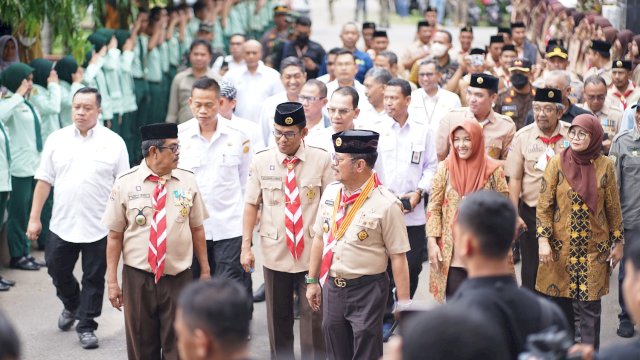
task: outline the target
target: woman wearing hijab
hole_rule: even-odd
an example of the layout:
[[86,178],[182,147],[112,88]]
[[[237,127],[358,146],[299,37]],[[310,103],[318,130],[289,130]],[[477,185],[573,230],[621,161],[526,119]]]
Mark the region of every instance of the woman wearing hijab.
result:
[[450,152],[447,158],[439,164],[437,172],[433,180],[428,206],[427,221],[428,245],[428,251],[431,267],[429,288],[435,299],[440,302],[453,295],[460,284],[467,276],[464,266],[455,252],[452,232],[452,226],[456,216],[459,201],[465,196],[475,191],[483,189],[494,190],[508,196],[508,188],[504,172],[498,161],[491,158],[485,153],[484,139],[481,126],[477,121],[466,119],[450,133],[449,142],[454,151]]
[[8,35],[3,35],[5,36],[0,36],[0,72],[4,71],[8,67],[12,64],[20,61],[18,51],[18,43],[16,39],[12,36]]
[[61,106],[61,91],[58,76],[55,70],[53,70],[53,62],[42,58],[31,60],[29,64],[34,69],[33,86],[30,96],[30,100],[37,110],[41,117],[42,133],[42,139],[44,143],[49,135],[56,130],[61,128],[59,117]]
[[536,216],[540,263],[537,277],[536,290],[548,296],[561,307],[567,318],[569,324],[574,324],[574,307],[580,326],[581,342],[591,344],[597,349],[599,345],[601,309],[601,297],[609,292],[610,273],[623,256],[623,229],[621,209],[613,162],[601,154],[601,144],[605,133],[597,117],[590,114],[583,114],[574,118],[568,134],[570,146],[550,160],[546,168],[542,182]]
[[82,67],[79,67],[75,59],[71,56],[65,56],[55,64],[54,69],[58,75],[61,95],[61,101],[59,118],[61,128],[72,124],[71,107],[73,96],[78,90],[84,87],[82,81],[84,72]]
[[34,175],[40,159],[40,154],[43,148],[41,129],[40,116],[33,105],[27,100],[32,88],[34,68],[19,62],[11,65],[0,74],[0,83],[8,89],[8,93],[0,101],[0,119],[7,128],[10,141],[11,167],[10,166],[12,192],[8,206],[7,239],[11,259],[9,267],[24,270],[38,270],[40,266],[30,253],[31,242],[26,236],[26,231],[29,218],[34,185]]

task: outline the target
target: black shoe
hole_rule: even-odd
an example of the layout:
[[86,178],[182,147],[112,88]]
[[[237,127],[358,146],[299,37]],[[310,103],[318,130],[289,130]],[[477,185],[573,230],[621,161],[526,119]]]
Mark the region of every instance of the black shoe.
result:
[[0,284],[7,285],[5,286],[10,286],[10,287],[15,285],[16,283],[15,281],[6,279],[1,276],[0,277]]
[[617,331],[617,335],[624,338],[631,338],[634,334],[635,332],[633,323],[630,320],[626,319],[620,321]]
[[11,287],[10,286],[0,282],[0,291],[9,291]]
[[18,258],[12,258],[10,262],[10,267],[15,269],[26,270],[39,270],[40,266],[37,264],[30,261],[30,260],[23,256],[24,257]]
[[265,291],[264,284],[262,284],[257,290],[253,292],[253,302],[261,302],[265,301]]
[[30,254],[24,257],[28,258],[27,259],[33,263],[34,263],[41,267],[46,267],[46,263],[43,261],[38,260]]
[[68,311],[67,309],[64,309],[60,315],[58,321],[58,327],[63,331],[68,331],[72,327],[75,322],[75,312]]
[[99,347],[98,339],[92,330],[88,332],[78,333],[79,340],[82,347],[82,348],[87,349],[94,349]]

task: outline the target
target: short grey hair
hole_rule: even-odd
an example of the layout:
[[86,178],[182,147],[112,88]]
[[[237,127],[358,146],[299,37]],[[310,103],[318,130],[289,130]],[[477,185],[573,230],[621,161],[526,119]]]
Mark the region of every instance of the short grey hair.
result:
[[545,84],[548,86],[547,82],[552,79],[555,79],[562,78],[565,84],[565,87],[569,87],[571,84],[571,77],[569,72],[565,70],[553,70],[546,74],[545,79]]
[[398,63],[398,56],[393,52],[388,50],[384,50],[386,51],[383,51],[378,54],[377,55],[388,59],[389,63],[391,66],[399,64]]
[[381,68],[376,68],[374,67],[367,71],[366,75],[365,73],[365,78],[369,78],[369,77],[373,78],[373,81],[379,84],[386,85],[393,77],[389,71],[385,69]]
[[149,155],[149,151],[152,146],[158,147],[162,147],[164,144],[165,139],[153,139],[149,140],[143,140],[141,144],[142,154],[145,158]]

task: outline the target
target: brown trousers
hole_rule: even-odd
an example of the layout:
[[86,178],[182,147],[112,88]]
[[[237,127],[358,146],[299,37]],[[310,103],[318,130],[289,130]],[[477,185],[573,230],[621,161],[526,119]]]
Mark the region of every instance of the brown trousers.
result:
[[306,298],[305,272],[295,273],[280,272],[263,267],[264,271],[265,296],[267,311],[267,318],[271,355],[271,359],[294,359],[294,339],[293,328],[294,324],[293,307],[294,283],[297,284],[300,309],[300,346],[303,359],[325,359],[325,346],[322,331],[322,310],[315,312],[311,309]]
[[156,285],[152,273],[133,268],[125,265],[123,269],[123,294],[127,352],[129,360],[153,360],[160,359],[177,360],[179,357],[173,324],[177,305],[177,300],[181,290],[193,280],[191,270],[188,269],[174,276],[164,275]]

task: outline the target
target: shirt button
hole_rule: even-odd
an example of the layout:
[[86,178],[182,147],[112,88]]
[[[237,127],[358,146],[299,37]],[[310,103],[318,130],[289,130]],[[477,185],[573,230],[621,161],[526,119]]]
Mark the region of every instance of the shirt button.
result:
[[340,260],[340,257],[337,257],[336,260]]

